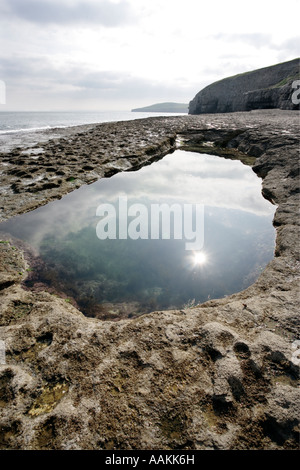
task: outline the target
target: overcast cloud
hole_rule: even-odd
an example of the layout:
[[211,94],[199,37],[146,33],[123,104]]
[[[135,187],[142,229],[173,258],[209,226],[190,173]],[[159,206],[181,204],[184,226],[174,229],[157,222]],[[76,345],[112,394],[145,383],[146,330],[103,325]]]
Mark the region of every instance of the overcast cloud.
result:
[[195,0],[78,0],[0,0],[0,80],[5,81],[7,94],[6,105],[0,104],[0,110],[126,110],[164,101],[189,102],[200,89],[221,78],[292,59],[299,55],[297,0],[290,0],[284,8],[270,0],[261,1],[255,0],[248,4],[235,0],[205,2]]
[[107,0],[101,0],[97,2],[90,0],[71,1],[61,0],[5,0],[5,11],[9,18],[17,18],[42,25],[47,24],[61,24],[65,25],[90,24],[97,23],[95,24],[111,27],[124,24],[133,19],[134,15],[127,1],[114,2]]

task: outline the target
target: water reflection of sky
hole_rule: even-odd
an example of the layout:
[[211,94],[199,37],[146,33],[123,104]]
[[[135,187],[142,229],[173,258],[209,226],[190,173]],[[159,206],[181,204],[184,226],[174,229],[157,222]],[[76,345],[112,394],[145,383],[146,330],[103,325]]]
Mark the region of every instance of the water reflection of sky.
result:
[[[202,287],[200,300],[204,300],[209,295],[221,296],[238,290],[253,281],[254,271],[261,270],[273,256],[275,233],[272,223],[275,207],[261,196],[261,181],[250,168],[237,161],[189,152],[177,151],[159,161],[136,172],[123,172],[89,185],[84,186],[59,200],[0,225],[0,231],[7,231],[39,248],[45,239],[51,235],[55,237],[53,243],[57,246],[67,240],[69,250],[72,237],[76,240],[76,251],[82,251],[81,242],[86,244],[85,250],[94,250],[95,256],[100,256],[102,249],[107,258],[101,258],[102,281],[107,285],[107,280],[111,273],[103,272],[103,263],[113,255],[114,249],[97,239],[95,228],[100,218],[96,216],[96,208],[101,204],[117,202],[119,196],[127,196],[129,205],[133,202],[143,203],[148,206],[152,203],[204,204],[205,222],[204,250],[206,254],[205,263],[199,263],[197,276],[204,272],[205,264],[205,278],[201,278]],[[199,279],[190,280],[190,273],[195,267],[195,260],[190,253],[185,252],[182,243],[156,243],[150,240],[139,240],[139,243],[124,245],[116,244],[116,251],[118,258],[114,261],[117,267],[124,252],[128,252],[128,259],[124,261],[124,266],[130,264],[128,260],[136,258],[135,270],[142,265],[140,276],[147,280],[146,270],[152,257],[151,271],[155,270],[154,258],[160,263],[160,273],[169,271],[174,289],[186,291],[193,285],[195,290],[190,291],[191,296],[197,291]],[[161,283],[157,274],[157,285],[151,287],[163,291],[167,275]],[[177,267],[181,273],[179,280],[173,277]],[[86,258],[82,258],[81,265],[86,264]],[[100,279],[94,272],[93,279]],[[119,292],[120,286],[115,280]],[[118,279],[123,276],[120,271]],[[143,262],[138,260],[139,255]]]
[[214,156],[181,151],[177,151],[157,162],[143,168],[137,172],[125,172],[119,173],[108,179],[102,179],[92,185],[83,187],[65,196],[59,201],[53,202],[30,213],[16,218],[6,225],[27,238],[31,232],[30,239],[38,243],[38,239],[51,232],[61,235],[71,230],[77,230],[89,223],[96,222],[95,215],[96,208],[100,204],[116,202],[118,196],[126,195],[130,199],[143,203],[151,202],[162,203],[181,203],[202,204],[206,207],[206,211],[212,212],[212,208],[232,209],[266,217],[271,220],[273,216],[275,208],[261,196],[261,181],[248,166],[243,165],[240,161],[226,159]]
[[144,197],[150,200],[159,200],[163,202],[170,200],[179,201],[184,201],[188,203],[198,203],[210,206],[242,210],[260,215],[266,215],[274,213],[274,207],[260,196],[261,182],[250,168],[238,161],[228,160],[219,157],[188,152],[177,151],[170,155],[150,166],[142,168],[139,172],[139,178],[134,177],[134,173],[116,174],[112,182],[101,181],[93,185],[94,195],[90,198],[96,201],[96,205],[101,202],[100,190],[105,191],[105,200],[114,200],[117,191],[129,197],[138,198]]

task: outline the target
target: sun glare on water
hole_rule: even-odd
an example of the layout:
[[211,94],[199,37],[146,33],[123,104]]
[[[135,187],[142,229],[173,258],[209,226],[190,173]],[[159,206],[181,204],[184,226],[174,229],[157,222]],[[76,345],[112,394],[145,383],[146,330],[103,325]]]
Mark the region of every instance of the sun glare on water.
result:
[[206,263],[207,259],[207,257],[205,253],[201,252],[198,252],[194,254],[194,263],[197,265],[202,265]]

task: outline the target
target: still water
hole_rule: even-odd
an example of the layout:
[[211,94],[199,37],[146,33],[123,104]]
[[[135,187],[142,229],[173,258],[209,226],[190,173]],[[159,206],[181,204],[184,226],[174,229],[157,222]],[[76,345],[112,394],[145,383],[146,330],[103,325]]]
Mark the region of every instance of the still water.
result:
[[81,188],[45,206],[1,224],[0,230],[28,243],[35,249],[41,262],[36,264],[27,281],[29,287],[44,285],[75,303],[85,315],[113,319],[130,317],[155,310],[192,306],[209,299],[218,298],[237,292],[251,285],[274,255],[275,233],[272,223],[275,207],[261,196],[261,181],[250,168],[240,162],[213,156],[178,150],[158,161],[135,172],[123,172]]

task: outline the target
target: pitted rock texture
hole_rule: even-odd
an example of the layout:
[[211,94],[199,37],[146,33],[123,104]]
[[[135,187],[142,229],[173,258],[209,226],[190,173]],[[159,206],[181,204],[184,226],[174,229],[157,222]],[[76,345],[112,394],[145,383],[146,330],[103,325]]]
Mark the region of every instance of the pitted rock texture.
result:
[[[29,292],[21,287],[29,268],[23,252],[5,239],[1,244],[1,283],[0,338],[6,345],[6,364],[0,365],[0,448],[5,449],[210,449],[299,449],[299,367],[294,345],[299,335],[299,187],[298,170],[299,122],[295,112],[271,112],[177,118],[166,121],[183,146],[204,149],[208,142],[214,142],[214,151],[235,159],[242,152],[255,158],[254,171],[263,178],[263,193],[278,206],[274,219],[277,235],[275,256],[255,283],[244,291],[222,299],[212,300],[194,308],[151,313],[132,320],[104,321],[86,317],[62,298],[43,292]],[[30,195],[21,191],[25,204]]]
[[7,149],[0,153],[1,194],[0,221],[17,214],[26,212],[61,196],[85,184],[89,184],[102,177],[108,177],[120,171],[135,170],[163,156],[175,147],[176,129],[179,123],[170,119],[158,118],[154,120],[149,119],[78,126],[64,130],[54,129],[46,132],[42,131],[26,135],[25,145]]
[[189,104],[189,114],[222,113],[241,111],[248,111],[258,109],[270,109],[274,108],[285,109],[299,109],[299,102],[296,96],[294,100],[292,97],[297,87],[293,88],[293,83],[300,79],[300,58],[272,66],[244,73],[215,82],[206,87],[198,93]]

